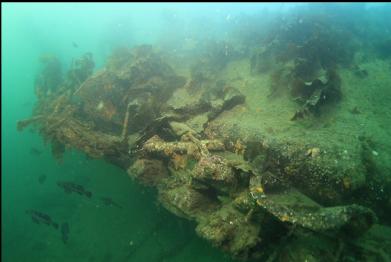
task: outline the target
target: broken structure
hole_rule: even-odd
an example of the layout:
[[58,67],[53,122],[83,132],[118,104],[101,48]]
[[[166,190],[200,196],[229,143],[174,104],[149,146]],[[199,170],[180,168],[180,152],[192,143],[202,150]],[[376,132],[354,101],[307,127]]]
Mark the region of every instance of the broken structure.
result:
[[[307,141],[275,135],[273,123],[262,122],[262,108],[253,108],[252,95],[246,89],[251,84],[239,76],[234,79],[211,74],[209,67],[221,72],[231,60],[218,65],[219,59],[202,60],[195,63],[188,76],[181,76],[150,46],[140,46],[132,49],[119,49],[110,58],[105,69],[93,73],[92,55],[87,54],[75,62],[67,75],[61,78],[60,67],[56,58],[46,58],[45,67],[37,82],[36,93],[39,99],[32,118],[18,122],[18,130],[34,123],[45,139],[51,142],[54,156],[59,159],[66,148],[75,148],[94,158],[103,158],[127,171],[129,176],[146,185],[156,187],[160,203],[174,214],[195,221],[197,234],[236,257],[244,259],[261,258],[271,261],[299,261],[310,254],[322,261],[338,261],[343,257],[384,259],[388,255],[360,242],[367,237],[366,233],[379,219],[384,222],[389,216],[384,210],[390,210],[391,189],[379,201],[369,187],[383,182],[390,187],[381,177],[370,177],[378,168],[373,158],[374,144],[370,137],[360,137],[351,155],[310,136]],[[341,80],[334,61],[349,60],[350,54],[334,57],[334,53],[324,53],[322,36],[283,41],[287,34],[277,34],[274,41],[261,50],[256,51],[249,61],[249,71],[256,75],[272,69],[270,89],[272,96],[285,90],[303,106],[292,116],[284,115],[287,125],[310,114],[318,114],[321,105],[339,101],[341,97]],[[321,245],[299,245],[303,240]],[[298,136],[307,130],[303,127],[297,127]],[[293,23],[291,31],[298,30],[298,25]],[[328,136],[318,133],[322,139]]]

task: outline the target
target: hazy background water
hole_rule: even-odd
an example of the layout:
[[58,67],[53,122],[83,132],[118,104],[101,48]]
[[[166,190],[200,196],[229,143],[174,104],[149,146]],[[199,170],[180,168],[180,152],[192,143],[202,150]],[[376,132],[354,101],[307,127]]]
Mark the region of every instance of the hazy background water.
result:
[[[96,69],[100,69],[113,48],[123,45],[151,44],[174,41],[180,32],[185,38],[196,34],[221,38],[225,37],[225,27],[231,15],[242,13],[250,14],[263,10],[283,12],[292,5],[280,4],[159,4],[48,4],[2,4],[2,244],[2,258],[6,261],[183,261],[226,261],[230,259],[195,235],[193,224],[172,215],[156,204],[154,190],[147,189],[131,181],[124,171],[99,160],[88,160],[83,154],[73,151],[67,151],[62,164],[56,163],[50,153],[50,148],[37,133],[16,131],[16,121],[30,117],[36,100],[33,89],[35,77],[40,68],[39,57],[46,52],[57,55],[65,65],[64,72],[72,60],[86,52],[93,52]],[[67,196],[55,183],[59,180],[70,180],[84,185],[97,196],[109,196],[122,205],[123,209],[103,206],[99,201],[72,194]],[[59,223],[66,221],[70,224],[70,239],[67,245],[62,244],[60,233],[52,228],[32,223],[31,218],[24,211],[31,208],[44,211]],[[41,185],[37,179],[44,173],[48,179]],[[30,153],[32,146],[42,151],[40,155]],[[189,21],[199,20],[196,28]]]
[[[123,45],[153,44],[168,30],[166,17],[176,13],[185,18],[200,15],[225,17],[229,12],[238,11],[237,6],[212,4],[202,5],[144,4],[2,4],[2,175],[2,258],[6,261],[194,261],[224,261],[230,259],[195,235],[193,224],[172,215],[156,204],[155,192],[138,185],[130,180],[124,171],[98,160],[88,160],[83,154],[73,151],[67,151],[62,165],[57,163],[50,154],[50,148],[38,134],[26,131],[20,133],[16,129],[16,121],[30,117],[36,99],[34,93],[34,79],[40,68],[39,57],[45,53],[57,55],[66,67],[75,58],[86,52],[92,52],[97,69],[101,68],[113,48]],[[74,181],[85,186],[96,196],[109,196],[122,205],[123,209],[103,206],[99,201],[90,200],[78,195],[66,195],[55,183],[60,180]],[[65,246],[61,240],[61,234],[50,227],[35,224],[25,213],[25,209],[35,209],[48,213],[57,223],[68,222],[70,226],[70,241]],[[43,174],[48,177],[42,185],[37,179]],[[32,147],[42,151],[40,155],[31,154]],[[246,5],[241,5],[242,11],[253,11]]]

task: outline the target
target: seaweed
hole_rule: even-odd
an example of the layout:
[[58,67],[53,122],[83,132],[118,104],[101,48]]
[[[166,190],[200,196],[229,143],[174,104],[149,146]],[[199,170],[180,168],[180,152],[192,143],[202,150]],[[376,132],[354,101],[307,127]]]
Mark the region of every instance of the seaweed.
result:
[[80,86],[88,77],[92,75],[94,67],[95,67],[95,62],[94,64],[92,53],[88,52],[83,55],[79,58],[75,60],[72,61],[71,66],[67,73],[67,76],[65,80],[65,84],[66,88],[70,89],[74,89]]
[[[91,53],[74,61],[69,71],[62,77],[55,59],[49,60],[37,87],[39,99],[33,118],[19,121],[17,128],[21,130],[30,124],[39,125],[41,135],[52,144],[52,152],[55,158],[60,159],[66,148],[75,148],[94,158],[103,158],[127,171],[129,176],[143,184],[157,188],[159,201],[172,213],[195,222],[197,234],[233,256],[242,259],[260,258],[271,261],[302,257],[310,254],[324,254],[325,260],[337,260],[352,256],[349,252],[358,246],[351,244],[357,238],[365,234],[377,220],[387,218],[386,209],[391,190],[373,157],[374,142],[364,138],[360,165],[347,160],[340,165],[334,150],[305,142],[295,143],[274,141],[275,127],[266,126],[254,131],[245,124],[235,123],[230,117],[239,116],[252,105],[252,99],[247,106],[244,88],[225,75],[231,72],[228,65],[245,54],[253,75],[262,74],[270,77],[270,98],[286,95],[297,103],[299,108],[291,120],[307,118],[312,123],[342,99],[342,83],[339,73],[342,67],[349,67],[358,77],[364,78],[368,75],[366,70],[352,64],[355,46],[350,34],[345,34],[343,22],[328,23],[336,18],[321,8],[315,13],[299,10],[291,16],[275,20],[265,32],[258,28],[257,17],[238,23],[254,23],[238,42],[248,46],[238,47],[229,41],[205,41],[196,47],[197,59],[183,61],[191,65],[189,78],[179,76],[164,55],[149,45],[116,49],[107,61],[105,69],[93,72],[94,64]],[[324,246],[309,245],[302,249],[300,242],[311,240]],[[45,80],[51,70],[59,76],[52,80]],[[249,32],[256,32],[255,41],[249,37]],[[360,113],[359,109],[353,108],[352,114]],[[379,188],[384,189],[385,193],[375,192]]]
[[[270,72],[270,98],[290,94],[295,101],[299,102],[303,106],[295,114],[292,119],[294,120],[311,115],[320,115],[322,105],[338,102],[341,98],[341,83],[338,71],[340,67],[352,67],[357,46],[351,34],[347,32],[343,22],[335,22],[334,17],[328,14],[327,7],[319,7],[315,11],[302,9],[294,10],[289,18],[279,20],[271,39],[269,42],[254,48],[254,52],[250,59],[250,69],[255,74],[266,73]],[[358,74],[362,77],[367,76],[367,72],[359,69]]]
[[43,68],[41,72],[36,79],[35,84],[35,93],[39,99],[43,99],[44,97],[49,96],[54,93],[59,89],[63,79],[62,76],[62,68],[61,63],[57,57],[53,55],[43,55],[40,59],[41,63],[43,64]]

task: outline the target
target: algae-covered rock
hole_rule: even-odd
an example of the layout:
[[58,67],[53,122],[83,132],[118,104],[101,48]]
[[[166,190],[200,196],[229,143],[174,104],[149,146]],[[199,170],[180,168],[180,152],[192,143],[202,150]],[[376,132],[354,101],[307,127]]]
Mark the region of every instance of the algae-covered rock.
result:
[[252,247],[253,248],[262,241],[258,235],[260,231],[260,224],[250,223],[247,221],[245,216],[236,210],[231,206],[228,205],[223,207],[216,212],[202,219],[196,229],[197,234],[210,241],[214,245],[227,251],[237,257],[244,259],[248,258],[250,255]]
[[127,171],[129,176],[140,181],[142,183],[146,185],[152,186],[156,186],[163,178],[167,177],[168,173],[166,168],[162,162],[158,160],[138,159],[133,164]]
[[180,137],[186,133],[190,132],[196,134],[197,132],[190,127],[184,123],[176,122],[177,121],[172,121],[171,123],[170,121],[170,126],[174,133],[179,137]]
[[301,226],[308,229],[318,232],[335,231],[342,231],[352,236],[357,236],[367,231],[376,221],[376,215],[369,209],[358,205],[327,207],[323,207],[309,199],[301,193],[291,190],[278,193],[260,195],[259,193],[251,192],[256,199],[257,204],[275,216],[281,221]]
[[176,75],[171,67],[166,63],[149,47],[142,46],[127,51],[123,50],[127,55],[124,57],[115,55],[110,59],[109,66],[107,70],[100,71],[84,81],[76,91],[74,95],[78,97],[82,105],[82,111],[90,118],[96,121],[98,127],[104,130],[119,134],[122,131],[125,114],[129,111],[128,128],[130,132],[140,131],[152,122],[156,118],[161,116],[160,108],[169,98],[174,90],[184,84],[184,79]]
[[[368,250],[354,242],[356,237],[363,238],[381,214],[384,218],[390,206],[390,187],[382,175],[387,168],[380,167],[377,148],[369,138],[352,140],[350,133],[337,134],[345,116],[335,103],[344,108],[342,93],[350,104],[350,93],[345,91],[344,65],[349,64],[352,51],[340,44],[343,38],[335,28],[312,22],[316,18],[304,16],[304,20],[286,19],[276,22],[275,32],[263,38],[251,52],[253,57],[244,57],[242,61],[235,61],[239,56],[231,45],[225,42],[216,42],[207,48],[200,59],[184,61],[182,71],[169,59],[149,46],[118,49],[109,59],[105,68],[92,74],[92,56],[87,55],[76,61],[64,80],[60,76],[58,64],[55,59],[49,61],[37,85],[37,95],[41,98],[34,117],[19,122],[18,128],[22,129],[32,123],[39,125],[41,133],[52,142],[55,156],[60,156],[66,147],[76,148],[92,157],[103,158],[127,170],[130,177],[144,184],[158,188],[158,200],[168,211],[195,222],[197,234],[223,250],[238,258],[247,259],[257,258],[263,261],[339,261],[343,258],[371,257]],[[342,116],[340,123],[329,118],[329,126],[321,124],[330,115]],[[294,122],[288,119],[300,105],[292,120],[306,119]],[[347,151],[342,145],[354,140]],[[351,255],[355,249],[362,251],[359,256]],[[364,109],[356,117],[366,115]],[[337,127],[328,129],[334,123]]]
[[159,191],[159,200],[165,207],[176,215],[190,219],[196,219],[209,213],[214,211],[218,206],[218,202],[214,199],[213,195],[211,196],[206,195],[205,192],[200,192],[187,185],[180,186]]
[[225,159],[217,155],[209,155],[207,156],[203,156],[196,165],[192,174],[194,180],[212,187],[217,190],[221,192],[227,193],[233,190],[235,190],[238,183],[238,181],[233,170],[228,164]]

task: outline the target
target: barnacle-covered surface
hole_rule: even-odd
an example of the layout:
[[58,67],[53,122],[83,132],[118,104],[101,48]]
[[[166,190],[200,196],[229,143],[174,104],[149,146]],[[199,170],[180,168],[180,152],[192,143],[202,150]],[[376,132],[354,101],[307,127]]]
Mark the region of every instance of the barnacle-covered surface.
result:
[[[191,48],[197,49],[198,58],[184,52],[182,59],[189,60],[179,64],[180,59],[165,60],[167,53],[158,51],[151,46],[117,49],[109,59],[105,69],[93,72],[92,54],[86,54],[74,63],[68,74],[62,76],[57,58],[49,57],[44,60],[46,66],[37,81],[36,90],[38,99],[33,118],[18,122],[19,130],[30,124],[35,124],[45,139],[52,142],[54,155],[59,159],[66,148],[76,148],[94,158],[104,158],[126,170],[131,177],[146,185],[157,188],[159,202],[174,214],[195,221],[197,234],[236,257],[244,259],[258,258],[270,261],[302,261],[315,258],[321,261],[337,261],[345,259],[390,259],[391,254],[384,247],[390,244],[390,239],[371,242],[381,224],[390,224],[391,198],[390,163],[391,147],[381,146],[390,142],[389,121],[379,118],[374,105],[385,102],[380,96],[390,95],[390,91],[382,88],[382,93],[371,93],[373,88],[357,93],[357,87],[391,85],[391,74],[379,76],[377,69],[388,61],[374,57],[370,60],[360,59],[357,42],[367,45],[358,32],[347,30],[342,11],[332,14],[322,9],[319,14],[312,10],[300,10],[288,19],[273,21],[271,29],[258,36],[258,41],[244,37],[232,42],[214,41],[202,44],[203,51],[194,43]],[[374,49],[385,57],[387,40],[376,45]],[[356,20],[352,20],[350,26],[359,27]],[[233,30],[232,35],[244,33]]]

